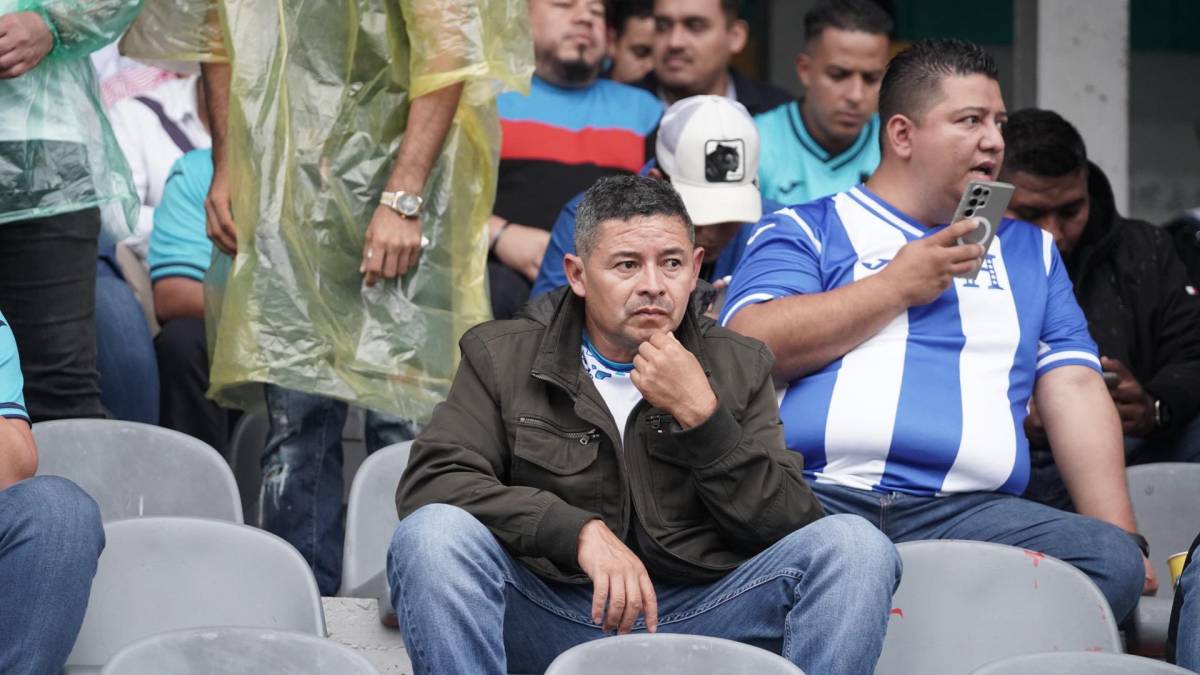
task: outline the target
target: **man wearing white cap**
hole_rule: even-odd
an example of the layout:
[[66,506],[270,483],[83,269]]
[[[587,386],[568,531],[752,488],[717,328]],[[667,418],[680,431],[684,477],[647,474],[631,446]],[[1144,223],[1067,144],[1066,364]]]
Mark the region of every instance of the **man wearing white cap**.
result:
[[[759,138],[753,120],[741,104],[724,97],[705,95],[682,99],[671,106],[662,118],[655,143],[655,155],[642,170],[642,174],[661,180],[669,180],[681,197],[696,227],[696,245],[706,250],[699,277],[722,289],[740,259],[753,228],[764,212],[774,211],[782,206],[760,196],[757,185]],[[582,197],[582,193],[567,203],[558,216],[530,298],[567,284],[563,260],[565,254],[573,254],[576,210]]]

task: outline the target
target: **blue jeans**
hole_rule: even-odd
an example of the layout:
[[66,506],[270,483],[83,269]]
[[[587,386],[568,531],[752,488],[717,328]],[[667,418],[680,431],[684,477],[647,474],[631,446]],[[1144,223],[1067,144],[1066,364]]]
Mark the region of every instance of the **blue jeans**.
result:
[[[344,533],[341,510],[344,489],[342,439],[348,408],[346,402],[267,384],[265,391],[270,427],[261,463],[260,523],[262,528],[280,536],[296,547],[312,568],[323,596],[334,596],[340,587]],[[415,438],[416,429],[411,421],[367,411],[365,445],[368,453],[391,444]]]
[[[591,620],[592,586],[544,581],[511,556],[484,525],[461,508],[436,503],[419,509],[399,523],[390,545],[387,568],[392,600],[415,674],[490,674],[543,672],[557,655],[575,645],[605,636]],[[809,673],[871,674],[881,651],[893,594],[902,568],[895,547],[861,518],[827,517],[789,535],[716,582],[695,584],[654,582],[659,611],[659,632],[714,636],[740,641],[779,653]],[[638,618],[633,632],[645,632],[644,619]]]
[[73,483],[58,476],[39,476],[22,481],[0,491],[0,673],[58,674],[74,644],[85,613],[98,558],[104,546],[104,534],[97,505],[94,500]]
[[[1185,569],[1180,577],[1177,591],[1182,597],[1182,604],[1180,608],[1175,659],[1176,664],[1187,669],[1200,672],[1200,562],[1193,560]],[[1193,557],[1200,558],[1197,554],[1193,552]]]
[[827,513],[849,513],[862,516],[874,524],[894,542],[934,539],[956,539],[992,542],[1024,548],[1050,555],[1074,566],[1091,578],[1108,601],[1117,620],[1122,621],[1133,609],[1139,600],[1144,578],[1143,558],[1136,544],[1119,528],[1099,520],[1063,511],[1015,496],[993,493],[967,493],[938,497],[924,497],[898,493],[884,493],[813,482],[811,486]]
[[100,377],[101,402],[113,418],[155,425],[159,424],[159,376],[154,345],[144,313],[131,288],[120,275],[116,266],[114,253],[102,254],[96,265],[97,274],[95,290],[97,365]]

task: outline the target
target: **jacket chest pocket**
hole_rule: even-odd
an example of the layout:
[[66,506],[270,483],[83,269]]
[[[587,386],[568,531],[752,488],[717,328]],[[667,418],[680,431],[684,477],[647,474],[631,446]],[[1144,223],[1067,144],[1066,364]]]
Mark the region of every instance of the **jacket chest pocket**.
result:
[[597,459],[602,436],[595,427],[569,428],[536,416],[523,415],[518,417],[513,455],[512,477],[515,484],[549,490],[572,505],[587,509],[598,509],[602,485]]

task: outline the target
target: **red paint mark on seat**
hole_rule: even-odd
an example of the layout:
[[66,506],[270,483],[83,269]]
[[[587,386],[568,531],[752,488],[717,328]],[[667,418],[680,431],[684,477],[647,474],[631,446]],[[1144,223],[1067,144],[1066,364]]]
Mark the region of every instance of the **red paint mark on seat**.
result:
[[892,608],[890,611],[890,615],[899,616],[900,618],[904,618],[904,614],[901,608]]
[[1038,579],[1035,578],[1034,581],[1034,589],[1037,590],[1039,589],[1039,584]]
[[1029,556],[1032,559],[1034,567],[1037,567],[1041,560],[1045,559],[1045,554],[1039,552],[1028,550],[1024,550],[1025,555]]
[[1083,651],[1090,652],[1095,652],[1100,653],[1104,652],[1104,648],[1097,646],[1088,647]]

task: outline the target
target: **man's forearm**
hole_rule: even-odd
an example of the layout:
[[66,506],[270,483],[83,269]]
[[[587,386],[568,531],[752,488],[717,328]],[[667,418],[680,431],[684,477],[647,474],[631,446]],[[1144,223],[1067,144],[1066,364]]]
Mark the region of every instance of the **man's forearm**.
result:
[[461,83],[442,88],[412,100],[405,131],[386,187],[389,191],[404,190],[416,193],[421,193],[434,163],[439,155],[457,109],[463,88]]
[[205,107],[207,108],[212,145],[214,165],[220,167],[226,158],[226,146],[230,92],[231,68],[230,63],[202,63],[201,67],[205,101]]
[[1056,463],[1078,513],[1105,520],[1131,533],[1137,530],[1125,479],[1124,449],[1119,418],[1101,376],[1084,366],[1065,366],[1047,373],[1038,380],[1035,393],[1037,409],[1043,421]]
[[773,375],[776,382],[788,382],[819,369],[847,353],[877,333],[907,308],[902,296],[878,274],[827,292],[793,296],[744,307],[729,322],[730,329],[765,342],[776,357]]

